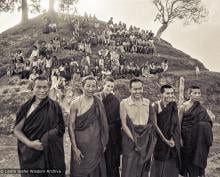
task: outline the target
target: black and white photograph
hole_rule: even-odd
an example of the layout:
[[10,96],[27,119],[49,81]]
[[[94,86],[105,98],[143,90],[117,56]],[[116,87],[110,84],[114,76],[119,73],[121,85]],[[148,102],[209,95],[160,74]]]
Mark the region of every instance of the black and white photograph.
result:
[[220,34],[220,1],[216,0],[0,0],[0,177],[7,177],[220,177]]

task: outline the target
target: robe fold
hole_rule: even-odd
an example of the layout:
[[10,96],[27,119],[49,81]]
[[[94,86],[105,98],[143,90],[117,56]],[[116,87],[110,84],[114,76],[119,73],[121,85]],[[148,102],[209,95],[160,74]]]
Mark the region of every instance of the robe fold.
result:
[[122,177],[148,177],[148,173],[149,171],[151,158],[156,142],[156,134],[155,129],[152,123],[150,122],[149,121],[147,125],[134,125],[129,117],[127,115],[127,124],[134,138],[134,142],[130,139],[124,131],[122,131],[122,152],[123,156],[122,169]]
[[188,172],[191,176],[201,176],[205,174],[205,169],[207,165],[207,160],[209,152],[210,147],[212,144],[213,139],[212,126],[212,122],[206,110],[199,102],[195,102],[193,106],[186,112],[183,115],[181,130],[181,133],[183,141],[183,146],[181,149],[182,163],[182,167],[181,174],[185,176]]
[[119,109],[120,109],[120,103],[116,97],[112,94],[110,94],[105,97],[103,95],[102,100],[102,101],[104,105],[107,117],[107,119],[109,127],[109,140],[107,146],[106,145],[105,157],[107,172],[107,176],[110,177],[120,177],[119,170],[120,163],[121,145],[121,125]]
[[22,131],[26,137],[32,141],[35,140],[39,140],[42,142],[44,150],[40,151],[30,148],[18,140],[18,151],[20,166],[21,169],[32,170],[56,170],[56,172],[52,174],[48,173],[36,174],[22,174],[21,177],[29,177],[34,176],[47,177],[54,176],[65,177],[65,163],[64,156],[63,135],[65,131],[65,127],[61,108],[58,103],[52,100],[48,97],[41,101],[37,108],[27,117],[27,114],[32,104],[35,100],[35,96],[33,98],[29,100],[23,105],[21,107],[17,113],[16,118],[15,126],[23,119],[25,119],[24,124]]
[[79,166],[74,159],[74,153],[72,148],[71,154],[71,158],[70,177],[106,177],[106,170],[104,156],[104,149],[106,146],[108,139],[108,130],[107,119],[104,111],[104,107],[101,102],[98,98],[94,97],[94,102],[88,111],[77,117],[75,123],[75,137],[77,146],[83,155],[84,157]]
[[151,177],[178,177],[179,170],[181,166],[180,149],[180,128],[179,123],[177,106],[175,102],[170,102],[165,108],[164,105],[160,103],[162,108],[162,112],[158,112],[158,104],[156,104],[157,106],[155,112],[156,110],[157,116],[157,124],[160,129],[165,137],[166,137],[169,141],[172,137],[175,143],[175,148],[170,148],[157,134],[157,141],[154,152],[154,158],[151,169]]

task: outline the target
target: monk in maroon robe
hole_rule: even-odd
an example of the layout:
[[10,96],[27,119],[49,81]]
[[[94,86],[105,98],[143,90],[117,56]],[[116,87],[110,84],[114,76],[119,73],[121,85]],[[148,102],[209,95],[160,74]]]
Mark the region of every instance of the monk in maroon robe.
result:
[[212,144],[213,139],[212,126],[212,121],[207,111],[200,103],[201,95],[201,89],[197,86],[193,86],[189,89],[190,99],[183,104],[180,109],[179,114],[180,119],[181,123],[181,133],[183,145],[181,149],[182,165],[181,174],[184,176],[194,177],[205,176],[205,169],[207,165],[207,160],[209,152],[210,147]]
[[104,153],[108,139],[108,129],[107,120],[102,102],[97,97],[93,95],[96,90],[97,83],[94,77],[88,75],[83,81],[83,88],[84,92],[83,95],[73,101],[70,112],[69,134],[71,139],[72,149],[70,169],[70,177],[106,177],[106,168],[105,164]]
[[[18,138],[18,151],[20,166],[20,168],[28,171],[28,174],[22,174],[21,177],[35,177],[33,176],[42,177],[55,177],[53,176],[64,177],[65,175],[64,146],[63,145],[63,135],[65,131],[65,127],[61,108],[58,103],[52,100],[48,96],[49,88],[49,84],[47,78],[39,76],[34,82],[34,86],[33,90],[35,96],[22,105],[18,112],[16,117],[16,121],[14,131],[15,136]],[[42,170],[39,174],[35,170]]]
[[120,165],[121,144],[121,124],[119,111],[120,107],[120,103],[116,96],[115,96],[113,92],[114,86],[114,79],[110,77],[106,77],[104,81],[103,90],[95,94],[100,98],[104,105],[108,123],[109,129],[109,140],[107,146],[106,145],[105,158],[106,163],[107,175],[109,177],[120,177],[119,169]]
[[180,129],[178,115],[177,105],[174,101],[174,89],[169,85],[163,85],[160,90],[161,94],[161,100],[153,103],[153,109],[156,115],[157,120],[157,124],[162,134],[158,134],[157,143],[154,150],[154,154],[151,168],[151,172],[150,177],[178,177],[179,173],[179,170],[181,166],[180,149]]
[[152,109],[149,99],[143,97],[143,82],[138,79],[132,79],[130,82],[130,88],[131,96],[127,98],[122,100],[120,104],[120,114],[122,125],[122,130],[123,128],[122,135],[122,177],[148,177],[150,168],[151,157],[153,153],[156,142],[156,133],[155,128],[153,122],[154,122],[153,118]]

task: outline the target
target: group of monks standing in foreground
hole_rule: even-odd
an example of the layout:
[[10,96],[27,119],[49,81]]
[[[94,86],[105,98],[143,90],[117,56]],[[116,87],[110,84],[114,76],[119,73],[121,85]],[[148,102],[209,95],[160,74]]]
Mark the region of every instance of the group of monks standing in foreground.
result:
[[[137,78],[131,79],[129,85],[130,96],[120,102],[113,93],[114,85],[114,79],[107,77],[104,81],[102,91],[97,93],[97,82],[95,78],[91,76],[86,76],[82,82],[83,94],[75,99],[71,105],[68,129],[71,145],[70,177],[177,177],[181,175],[185,177],[200,177],[205,176],[205,170],[210,147],[213,141],[212,126],[212,120],[207,111],[200,103],[201,95],[201,89],[197,86],[193,86],[189,88],[189,100],[185,102],[182,106],[178,107],[175,100],[174,90],[171,85],[164,85],[160,87],[161,99],[153,103],[148,99],[143,97],[143,81]],[[63,136],[65,131],[65,126],[62,111],[60,105],[55,101],[49,98],[49,89],[50,85],[46,77],[40,76],[35,79],[33,88],[34,96],[21,106],[17,113],[14,131],[15,136],[18,138],[18,152],[20,168],[29,171],[26,173],[22,173],[21,177],[64,177],[66,168],[64,154]],[[122,155],[122,164],[120,164],[120,155]]]

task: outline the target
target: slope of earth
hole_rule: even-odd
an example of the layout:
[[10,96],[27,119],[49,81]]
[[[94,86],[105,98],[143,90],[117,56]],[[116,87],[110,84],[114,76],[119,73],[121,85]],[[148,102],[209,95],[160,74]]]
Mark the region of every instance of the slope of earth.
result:
[[[73,29],[73,25],[69,22],[61,15],[56,15],[50,18],[52,23],[57,23],[57,34],[52,33],[48,34],[42,34],[43,25],[45,17],[48,17],[48,14],[44,14],[30,20],[27,24],[18,25],[0,34],[0,77],[6,73],[6,69],[11,58],[11,54],[15,53],[19,49],[21,49],[25,57],[29,58],[33,45],[38,42],[44,40],[48,42],[55,36],[59,34],[60,38],[70,39],[72,34]],[[125,58],[129,61],[136,60],[136,62],[140,67],[143,63],[143,61],[155,61],[160,63],[162,60],[167,59],[169,62],[169,70],[189,70],[194,69],[197,64],[201,70],[206,70],[203,64],[199,61],[190,57],[190,56],[179,50],[174,48],[171,44],[163,40],[159,43],[155,42],[157,53],[155,56],[140,54],[125,54]],[[89,21],[82,24],[80,29],[82,34],[84,34],[89,31],[93,31],[97,33],[102,32],[106,25],[106,23],[101,21],[96,20],[96,21]],[[65,52],[59,52],[57,55],[58,59],[67,59],[72,57],[79,58],[82,56],[82,52],[76,52],[72,53],[65,50]],[[100,47],[94,47],[93,50],[93,54],[91,58],[94,59],[97,57],[97,52]],[[94,25],[95,22],[98,22],[100,25],[97,29]],[[78,17],[81,19],[84,17]]]

